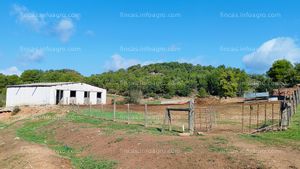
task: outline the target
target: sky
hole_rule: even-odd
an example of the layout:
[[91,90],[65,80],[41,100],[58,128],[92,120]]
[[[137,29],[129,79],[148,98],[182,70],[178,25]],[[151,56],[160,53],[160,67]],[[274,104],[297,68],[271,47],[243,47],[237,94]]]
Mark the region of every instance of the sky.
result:
[[76,70],[84,75],[98,74],[110,70],[116,70],[138,64],[144,65],[155,63],[176,61],[204,65],[224,65],[243,69],[250,73],[263,73],[271,66],[272,62],[278,59],[287,59],[293,63],[300,62],[300,46],[299,42],[300,30],[300,14],[299,9],[300,1],[294,0],[193,0],[186,1],[182,0],[78,0],[74,1],[66,0],[45,0],[41,1],[33,0],[14,1],[8,0],[1,0],[0,5],[0,73],[9,75],[14,74],[20,75],[26,69],[39,69],[43,70],[68,68]]

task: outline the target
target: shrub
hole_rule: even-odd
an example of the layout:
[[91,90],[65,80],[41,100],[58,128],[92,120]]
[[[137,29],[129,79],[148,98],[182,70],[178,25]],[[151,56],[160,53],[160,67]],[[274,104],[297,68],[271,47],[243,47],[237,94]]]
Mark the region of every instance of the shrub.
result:
[[142,90],[130,90],[129,93],[129,97],[128,95],[127,102],[130,103],[140,103],[141,97],[142,99],[143,95],[141,91]]
[[200,89],[197,95],[198,97],[203,98],[207,96],[207,93],[205,89],[204,88],[200,88]]

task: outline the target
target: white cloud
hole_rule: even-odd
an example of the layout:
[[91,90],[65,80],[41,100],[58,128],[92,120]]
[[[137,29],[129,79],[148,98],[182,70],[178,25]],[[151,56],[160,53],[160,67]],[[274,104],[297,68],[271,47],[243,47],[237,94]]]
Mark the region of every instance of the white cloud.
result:
[[0,73],[7,75],[16,75],[20,76],[22,72],[15,66],[13,66],[6,69],[2,70],[0,70]]
[[19,5],[15,4],[14,3],[11,13],[17,17],[17,22],[23,23],[24,24],[28,26],[36,31],[39,31],[44,25],[45,27],[46,21],[45,23],[44,18],[31,11],[30,11],[24,6]]
[[105,65],[108,70],[117,70],[123,68],[127,68],[129,67],[140,63],[140,61],[133,59],[128,59],[124,58],[118,54],[115,54],[111,56],[111,60],[106,62],[106,65]]
[[31,50],[27,50],[23,51],[22,56],[26,61],[34,62],[38,62],[42,61],[42,60],[44,57],[44,51],[41,49],[35,49]]
[[73,34],[74,32],[74,25],[72,21],[73,20],[67,19],[62,19],[62,21],[61,19],[57,25],[56,24],[55,31],[59,37],[62,42],[67,42]]
[[270,40],[264,43],[255,51],[243,57],[243,61],[246,66],[246,68],[252,72],[257,73],[261,73],[267,71],[274,61],[280,59],[286,59],[292,62],[292,63],[299,62],[300,60],[300,47],[297,45],[295,40],[289,37],[279,37]]
[[[42,13],[37,13],[29,10],[27,7],[20,5],[14,4],[11,12],[13,16],[16,16],[17,23],[21,23],[29,27],[35,31],[36,32],[43,34],[56,36],[63,42],[67,42],[74,33],[75,29],[75,26],[73,22],[70,18],[66,17],[51,17]],[[75,20],[79,20],[79,17],[75,17],[74,16]]]

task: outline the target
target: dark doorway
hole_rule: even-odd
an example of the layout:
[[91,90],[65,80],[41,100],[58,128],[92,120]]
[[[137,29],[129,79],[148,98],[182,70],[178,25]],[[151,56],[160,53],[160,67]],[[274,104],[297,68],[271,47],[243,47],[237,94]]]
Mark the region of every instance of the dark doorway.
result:
[[59,104],[63,97],[63,90],[57,90],[56,93],[56,104]]

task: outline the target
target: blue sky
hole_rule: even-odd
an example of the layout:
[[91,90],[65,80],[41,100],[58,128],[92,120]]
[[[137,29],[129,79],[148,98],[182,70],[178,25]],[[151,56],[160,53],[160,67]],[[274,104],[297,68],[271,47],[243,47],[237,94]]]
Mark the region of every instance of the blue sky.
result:
[[179,0],[94,0],[87,1],[79,0],[73,2],[65,0],[57,1],[50,0],[12,1],[5,0],[0,2],[0,57],[1,63],[0,72],[6,74],[18,74],[27,69],[42,69],[42,70],[67,68],[74,69],[85,75],[95,74],[110,70],[115,70],[137,64],[147,65],[151,63],[175,61],[217,66],[221,64],[241,68],[251,73],[261,73],[267,70],[271,63],[276,59],[285,58],[293,62],[300,62],[299,32],[300,24],[299,1],[267,0],[230,0],[226,1],[208,0],[204,1],[196,0],[185,1]]

